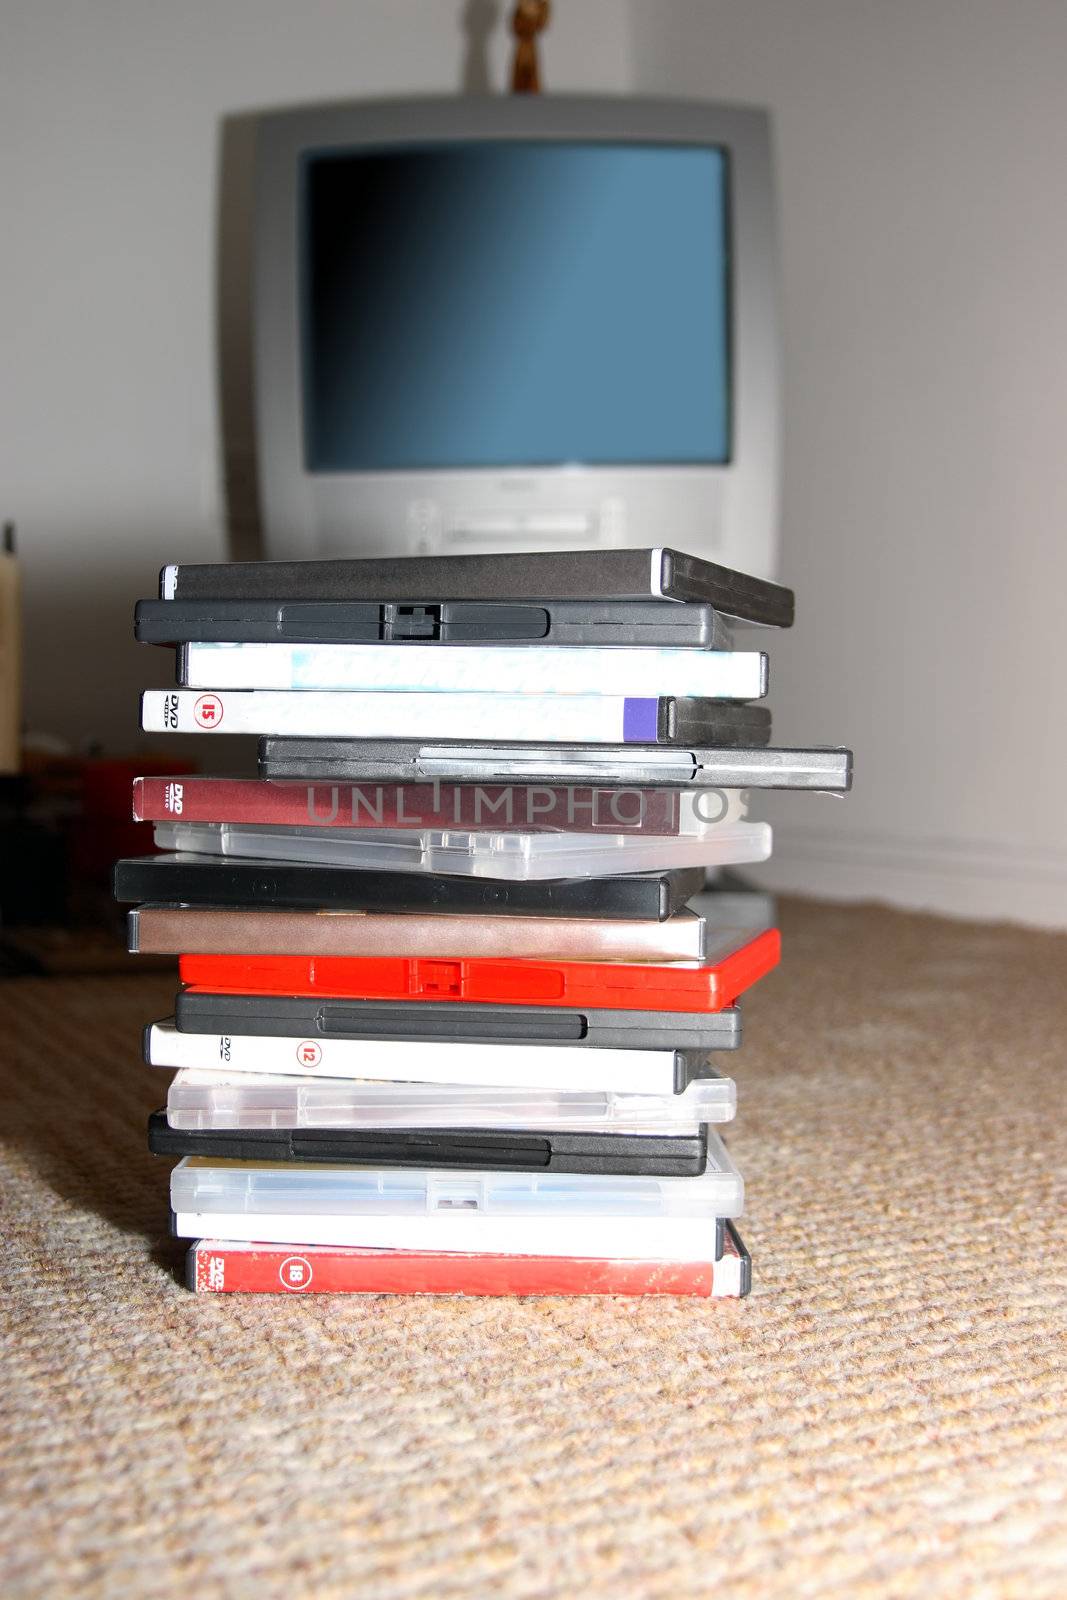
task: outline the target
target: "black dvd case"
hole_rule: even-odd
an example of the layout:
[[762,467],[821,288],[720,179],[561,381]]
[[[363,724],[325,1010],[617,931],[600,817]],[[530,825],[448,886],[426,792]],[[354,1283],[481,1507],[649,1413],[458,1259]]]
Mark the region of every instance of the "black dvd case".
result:
[[265,643],[419,643],[536,646],[650,646],[727,650],[733,645],[732,621],[708,605],[665,605],[659,601],[576,601],[541,599],[527,603],[387,600],[365,601],[239,600],[142,600],[136,605],[134,631],[138,642],[176,646],[186,642]]
[[747,622],[788,628],[794,620],[794,595],[787,588],[669,548],[628,549],[418,557],[198,564],[167,567],[161,575],[161,598],[180,601],[200,599],[389,601],[399,594],[413,601],[546,601],[663,600],[709,604],[726,615]]
[[707,1164],[706,1128],[690,1134],[668,1136],[620,1133],[576,1133],[473,1129],[279,1129],[187,1130],[171,1128],[162,1109],[149,1116],[148,1143],[151,1153],[175,1157],[196,1156],[236,1160],[456,1168],[647,1176],[700,1176]]
[[315,996],[275,996],[181,991],[175,999],[175,1023],[180,1032],[229,1036],[272,1036],[302,1038],[583,1046],[595,1048],[674,1050],[676,1093],[706,1073],[709,1051],[738,1048],[742,1035],[741,1014],[737,1006],[713,1013],[683,1013],[460,1002],[323,1000]]
[[275,862],[175,852],[118,860],[112,880],[115,899],[123,903],[159,903],[225,907],[262,906],[404,912],[475,912],[482,914],[589,917],[665,921],[705,885],[701,867],[672,869],[656,873],[587,879],[506,881],[430,873],[359,869],[321,863]]

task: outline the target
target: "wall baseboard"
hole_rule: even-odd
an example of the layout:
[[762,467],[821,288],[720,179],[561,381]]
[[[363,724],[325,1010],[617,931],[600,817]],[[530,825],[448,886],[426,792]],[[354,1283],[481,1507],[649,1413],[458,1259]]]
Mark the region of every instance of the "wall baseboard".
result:
[[765,887],[839,900],[875,900],[906,908],[977,919],[1010,921],[1045,928],[1067,928],[1067,851],[1038,851],[997,841],[961,841],[881,832],[842,832],[774,825],[774,853],[769,864],[751,873]]

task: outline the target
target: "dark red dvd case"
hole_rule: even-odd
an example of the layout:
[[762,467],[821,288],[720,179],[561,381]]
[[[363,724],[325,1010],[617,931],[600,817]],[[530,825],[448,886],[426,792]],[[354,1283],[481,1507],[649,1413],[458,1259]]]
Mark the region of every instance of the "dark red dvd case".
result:
[[183,775],[137,777],[133,784],[133,818],[138,821],[245,823],[249,825],[403,830],[428,828],[502,832],[570,832],[648,836],[676,836],[680,830],[681,800],[677,791],[646,788],[606,789],[580,785],[495,784],[339,782],[249,779]]

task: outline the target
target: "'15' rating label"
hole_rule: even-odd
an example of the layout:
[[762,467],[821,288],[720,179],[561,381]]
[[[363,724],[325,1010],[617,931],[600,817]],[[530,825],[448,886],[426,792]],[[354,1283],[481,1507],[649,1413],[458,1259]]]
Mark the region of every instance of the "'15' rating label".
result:
[[207,694],[199,697],[194,705],[193,712],[194,718],[198,726],[207,730],[211,730],[219,726],[223,718],[223,707],[221,699],[217,695]]

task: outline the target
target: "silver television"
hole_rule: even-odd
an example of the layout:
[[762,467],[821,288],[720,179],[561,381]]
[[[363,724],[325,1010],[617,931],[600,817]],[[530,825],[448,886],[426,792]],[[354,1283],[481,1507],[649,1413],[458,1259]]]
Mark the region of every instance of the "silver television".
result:
[[517,96],[512,98],[437,98],[319,106],[263,116],[257,129],[253,274],[254,397],[265,555],[277,558],[672,545],[760,575],[774,576],[778,559],[779,367],[775,218],[768,118],[761,110],[648,99]]

